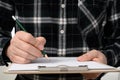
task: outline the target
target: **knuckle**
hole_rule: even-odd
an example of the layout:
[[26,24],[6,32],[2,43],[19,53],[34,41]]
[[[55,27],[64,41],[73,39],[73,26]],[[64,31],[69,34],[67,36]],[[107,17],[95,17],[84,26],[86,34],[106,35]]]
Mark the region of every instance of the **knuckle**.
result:
[[21,35],[22,32],[23,34],[23,31],[17,31],[15,35],[17,36]]
[[43,37],[41,37],[41,40],[45,43],[46,43],[46,39]]
[[32,36],[29,32],[28,34],[26,34],[24,38],[25,40],[26,41],[30,41]]
[[17,30],[16,35],[18,35],[22,32],[20,31],[18,31]]
[[31,39],[32,38],[32,34],[26,32],[20,31],[16,32],[16,35],[14,35],[22,40],[29,42]]

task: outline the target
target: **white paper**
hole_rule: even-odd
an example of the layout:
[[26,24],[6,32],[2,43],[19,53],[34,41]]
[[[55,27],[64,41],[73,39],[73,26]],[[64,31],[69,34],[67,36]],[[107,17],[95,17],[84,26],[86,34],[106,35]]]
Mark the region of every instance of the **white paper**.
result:
[[81,62],[77,61],[76,57],[49,57],[49,59],[43,58],[39,58],[35,60],[31,63],[27,64],[20,64],[12,63],[12,64],[9,68],[8,70],[38,70],[38,66],[54,67],[61,66],[59,65],[64,65],[70,67],[77,67],[83,65],[87,65],[88,67],[88,69],[93,70],[98,70],[103,69],[103,70],[107,69],[111,69],[115,68],[104,64],[103,64],[91,61]]

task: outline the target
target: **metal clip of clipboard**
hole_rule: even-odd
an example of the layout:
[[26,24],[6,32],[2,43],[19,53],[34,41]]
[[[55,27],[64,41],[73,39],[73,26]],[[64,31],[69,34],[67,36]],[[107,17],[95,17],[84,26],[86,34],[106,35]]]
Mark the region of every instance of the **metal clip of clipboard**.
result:
[[88,66],[87,65],[73,66],[61,65],[59,65],[55,67],[50,67],[42,66],[38,66],[39,71],[45,71],[43,72],[50,71],[51,73],[51,71],[55,72],[53,71],[64,72],[78,71],[87,71],[88,70]]

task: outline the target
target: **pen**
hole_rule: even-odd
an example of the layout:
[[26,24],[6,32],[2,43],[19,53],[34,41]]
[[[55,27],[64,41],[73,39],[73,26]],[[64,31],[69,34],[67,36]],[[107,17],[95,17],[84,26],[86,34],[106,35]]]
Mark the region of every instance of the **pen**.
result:
[[[19,21],[18,18],[17,20],[15,16],[12,16],[13,20],[15,20],[19,28],[21,28],[23,31],[28,32],[26,30]],[[48,59],[48,57],[46,53],[42,50],[43,51],[41,51],[44,56],[44,57]]]

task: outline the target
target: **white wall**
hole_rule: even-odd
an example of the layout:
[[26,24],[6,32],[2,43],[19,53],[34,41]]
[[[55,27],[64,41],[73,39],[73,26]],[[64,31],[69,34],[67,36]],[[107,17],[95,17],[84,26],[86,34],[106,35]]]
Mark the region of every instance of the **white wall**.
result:
[[5,71],[7,67],[3,66],[0,66],[0,80],[14,80],[16,76],[16,74],[8,74],[4,73],[4,69]]
[[[104,75],[101,80],[120,80],[120,72],[111,72],[106,74],[105,73],[105,77]],[[117,68],[120,69],[120,67]]]

